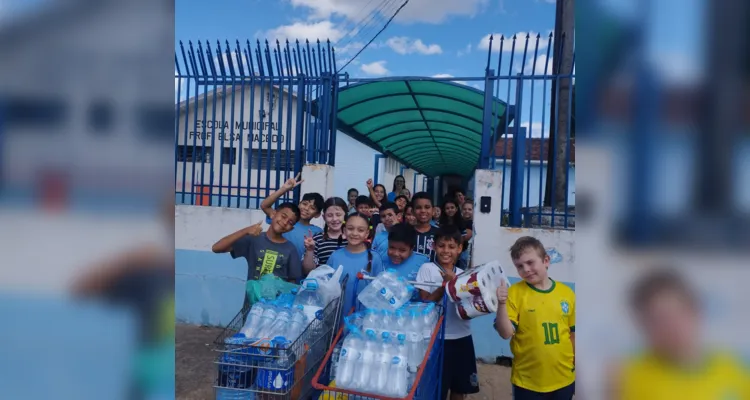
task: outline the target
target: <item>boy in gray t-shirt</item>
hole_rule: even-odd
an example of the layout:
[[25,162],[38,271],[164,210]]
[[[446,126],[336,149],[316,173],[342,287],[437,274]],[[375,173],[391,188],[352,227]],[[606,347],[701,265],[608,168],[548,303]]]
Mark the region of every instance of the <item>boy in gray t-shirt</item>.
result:
[[214,253],[229,253],[234,258],[244,257],[248,265],[247,280],[256,280],[266,274],[271,273],[290,282],[297,282],[302,276],[301,258],[295,246],[284,238],[283,234],[292,230],[301,215],[299,209],[294,203],[283,203],[277,207],[269,228],[265,233],[261,235],[260,223],[240,230],[223,238],[213,245],[212,249]]

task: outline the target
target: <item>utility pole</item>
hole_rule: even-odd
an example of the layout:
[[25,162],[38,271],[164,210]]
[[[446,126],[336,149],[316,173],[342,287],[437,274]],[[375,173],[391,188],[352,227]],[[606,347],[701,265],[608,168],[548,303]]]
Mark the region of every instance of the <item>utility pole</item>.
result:
[[[556,79],[552,80],[551,91],[550,124],[547,163],[547,170],[544,201],[544,206],[550,206],[556,209],[562,209],[566,208],[565,199],[568,188],[567,175],[568,164],[569,160],[566,158],[569,139],[569,132],[572,107],[572,100],[571,92],[573,84],[571,78]],[[552,74],[556,76],[572,74],[574,57],[575,23],[575,0],[557,0],[554,32]]]

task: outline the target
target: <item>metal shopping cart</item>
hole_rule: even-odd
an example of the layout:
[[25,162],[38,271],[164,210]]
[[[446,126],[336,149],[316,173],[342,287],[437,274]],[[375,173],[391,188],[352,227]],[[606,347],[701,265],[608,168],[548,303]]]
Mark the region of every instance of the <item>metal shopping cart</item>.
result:
[[227,344],[227,340],[240,331],[250,310],[250,306],[245,306],[215,340],[215,349],[219,354],[215,361],[217,368],[217,378],[214,386],[217,400],[301,400],[310,398],[312,391],[311,382],[313,374],[318,368],[331,345],[334,333],[340,322],[341,309],[348,277],[342,281],[342,296],[331,301],[322,311],[322,315],[312,321],[294,342],[281,344],[268,339],[260,340],[252,344]]
[[[432,400],[439,399],[441,394],[446,302],[447,296],[444,296],[442,302],[438,304],[439,318],[433,332],[424,357],[407,396],[398,400]],[[358,400],[363,399],[396,400],[396,398],[371,394],[335,387],[331,383],[330,375],[334,360],[334,349],[340,348],[344,338],[344,327],[342,326],[338,331],[332,345],[326,354],[312,381],[312,385],[321,397],[314,397],[314,400]],[[354,307],[349,314],[362,310],[363,306],[356,300],[360,281],[366,282],[375,278],[359,273],[354,283]],[[422,286],[440,287],[440,285],[417,283]],[[408,282],[415,285],[417,282]]]

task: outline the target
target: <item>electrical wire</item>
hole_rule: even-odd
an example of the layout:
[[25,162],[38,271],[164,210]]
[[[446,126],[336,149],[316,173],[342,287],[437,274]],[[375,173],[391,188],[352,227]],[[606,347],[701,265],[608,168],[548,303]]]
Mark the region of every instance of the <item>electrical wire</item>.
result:
[[401,5],[388,20],[385,24],[357,53],[340,68],[337,72],[338,73],[340,72],[347,66],[355,59],[371,44],[375,41],[380,34],[384,31],[403,8],[408,4],[409,0],[405,0]]

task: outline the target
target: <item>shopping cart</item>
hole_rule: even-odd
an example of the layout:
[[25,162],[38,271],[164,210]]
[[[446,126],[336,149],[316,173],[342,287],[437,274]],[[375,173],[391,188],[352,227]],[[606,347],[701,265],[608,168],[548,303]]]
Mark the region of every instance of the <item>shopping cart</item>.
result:
[[[398,400],[432,400],[439,399],[441,395],[441,389],[445,324],[446,296],[444,296],[442,302],[436,306],[439,312],[439,318],[428,345],[426,354],[419,367],[411,388],[406,396]],[[396,400],[396,398],[385,396],[364,393],[353,390],[334,387],[331,383],[330,375],[334,362],[334,350],[340,350],[344,337],[344,327],[342,326],[338,331],[332,345],[326,354],[318,370],[313,378],[312,385],[319,397],[314,397],[314,400],[358,400],[363,399]],[[354,307],[350,313],[360,311],[363,307],[356,299],[360,280],[365,282],[375,279],[360,272],[354,282]],[[440,285],[417,283],[422,286],[440,287]],[[408,282],[413,285],[417,282]]]
[[305,400],[309,398],[313,390],[310,384],[314,373],[318,368],[332,343],[334,333],[340,322],[341,309],[348,277],[341,282],[342,296],[329,302],[319,317],[312,321],[293,343],[279,343],[266,339],[251,344],[227,344],[231,339],[243,326],[251,307],[245,306],[215,340],[215,349],[219,354],[215,361],[217,368],[217,377],[214,387],[217,400],[267,400]]

